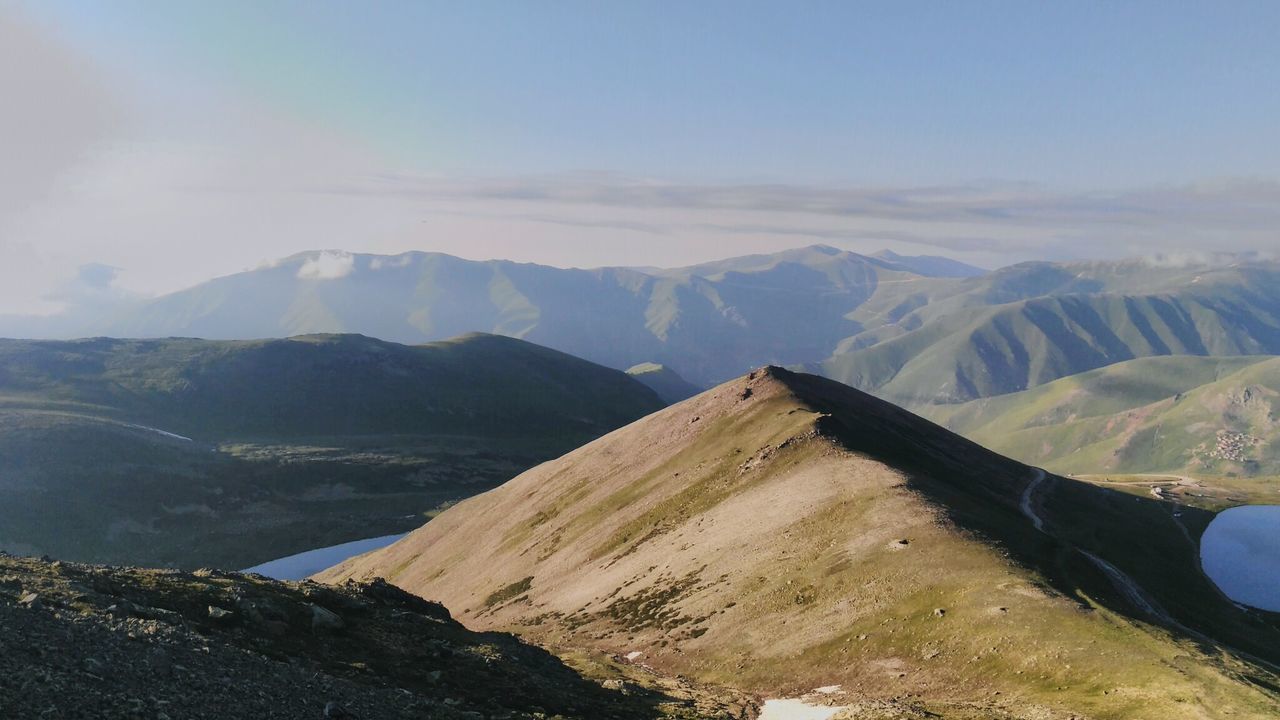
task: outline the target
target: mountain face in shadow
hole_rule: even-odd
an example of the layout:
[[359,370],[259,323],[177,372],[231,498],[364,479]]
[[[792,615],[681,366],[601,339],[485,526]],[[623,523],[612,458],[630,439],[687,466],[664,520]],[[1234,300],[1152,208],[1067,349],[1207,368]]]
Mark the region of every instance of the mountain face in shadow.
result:
[[497,485],[525,469],[663,407],[656,394],[625,374],[513,338],[471,335],[430,345],[405,346],[360,336],[315,336],[259,341],[152,340],[0,341],[0,550],[96,562],[241,568],[313,548],[411,530],[433,509]]

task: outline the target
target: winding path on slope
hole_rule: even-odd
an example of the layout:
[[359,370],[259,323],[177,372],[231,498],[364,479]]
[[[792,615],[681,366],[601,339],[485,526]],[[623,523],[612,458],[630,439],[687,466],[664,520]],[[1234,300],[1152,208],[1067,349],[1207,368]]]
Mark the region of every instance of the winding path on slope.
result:
[[[1066,543],[1091,561],[1107,578],[1128,603],[1144,613],[1160,621],[1190,631],[1173,619],[1135,580],[1111,563],[1090,552]],[[1021,512],[1028,517],[1036,529],[1065,543],[1066,541],[1051,534],[1045,528],[1044,521],[1037,509],[1038,499],[1037,493],[1048,477],[1043,469],[1033,468],[1034,476],[1023,491],[1019,504]]]
[[1044,521],[1037,509],[1039,502],[1037,494],[1048,477],[1044,469],[1032,468],[1034,474],[1021,496],[1019,506],[1021,511],[1032,523],[1037,530],[1052,537],[1079,552],[1092,562],[1108,579],[1127,602],[1145,614],[1160,622],[1207,643],[1226,649],[1241,657],[1263,666],[1274,672],[1280,672],[1280,666],[1251,653],[1232,647],[1221,641],[1184,625],[1171,616],[1131,577],[1111,563],[1094,554],[1079,548],[1065,539],[1056,536],[1046,531]]

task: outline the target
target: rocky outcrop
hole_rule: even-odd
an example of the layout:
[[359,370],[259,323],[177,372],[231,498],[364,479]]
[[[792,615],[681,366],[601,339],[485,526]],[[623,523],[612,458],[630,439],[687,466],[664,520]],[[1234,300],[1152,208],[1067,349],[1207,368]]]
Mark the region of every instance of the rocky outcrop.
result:
[[[453,620],[445,608],[380,581],[329,586],[312,583],[281,583],[254,576],[210,570],[191,573],[102,567],[0,556],[0,716],[13,718],[182,719],[433,718],[653,718],[686,705],[659,691],[626,692],[580,675],[551,654],[503,633],[474,633]],[[712,709],[699,717],[718,717]]]

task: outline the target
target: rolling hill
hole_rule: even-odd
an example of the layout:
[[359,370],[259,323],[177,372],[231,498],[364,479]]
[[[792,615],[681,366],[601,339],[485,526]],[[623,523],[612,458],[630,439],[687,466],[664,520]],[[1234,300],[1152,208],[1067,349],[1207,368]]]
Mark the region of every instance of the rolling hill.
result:
[[1280,353],[1280,266],[1268,262],[1222,267],[1196,266],[1167,268],[1137,261],[1111,263],[1027,263],[958,282],[934,296],[915,300],[916,307],[887,323],[848,338],[829,359],[808,365],[822,374],[905,405],[954,403],[1024,390],[1061,378],[1134,358],[1171,355],[1226,356]]
[[657,670],[777,698],[823,688],[828,702],[893,718],[1065,718],[1270,717],[1280,710],[1280,679],[1260,656],[1280,660],[1280,630],[1274,618],[1242,610],[1220,596],[1198,569],[1195,540],[1213,513],[1120,493],[1045,473],[1006,459],[897,407],[823,378],[768,367],[660,411],[452,508],[399,542],[322,573],[323,581],[381,577],[422,596],[443,601],[471,627],[512,630],[545,645],[617,654]]
[[1083,473],[1142,473],[1163,472],[1213,476],[1274,474],[1280,460],[1280,447],[1276,446],[1277,400],[1280,396],[1280,358],[1250,356],[1229,358],[1175,357],[1137,359],[1057,380],[1030,390],[949,406],[922,406],[922,411],[951,429],[1004,454],[1060,472]]
[[471,334],[451,341],[410,347],[359,336],[315,336],[259,341],[152,340],[0,341],[0,549],[87,561],[191,567],[243,567],[310,548],[412,529],[432,509],[496,485],[524,469],[664,406],[654,393],[624,374],[516,339]]

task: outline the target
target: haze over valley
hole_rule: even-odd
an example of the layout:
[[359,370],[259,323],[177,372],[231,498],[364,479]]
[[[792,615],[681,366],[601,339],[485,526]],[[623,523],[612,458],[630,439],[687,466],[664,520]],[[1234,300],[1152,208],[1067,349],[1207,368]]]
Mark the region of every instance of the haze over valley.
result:
[[1280,717],[1280,233],[1280,6],[1270,3],[1152,3],[542,2],[0,1],[0,606],[0,717],[112,720],[1264,720]]

